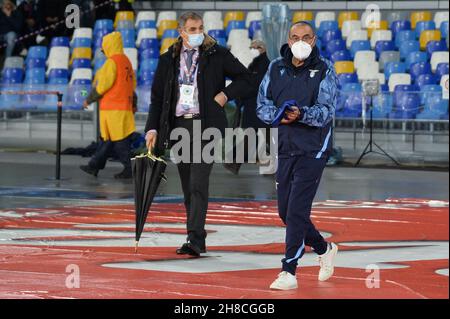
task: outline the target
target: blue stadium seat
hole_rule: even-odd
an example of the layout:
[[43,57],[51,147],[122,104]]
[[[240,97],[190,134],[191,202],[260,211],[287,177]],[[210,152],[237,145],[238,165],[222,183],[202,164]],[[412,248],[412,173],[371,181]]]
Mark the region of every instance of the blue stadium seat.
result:
[[347,50],[342,50],[334,52],[331,56],[331,60],[333,63],[337,61],[351,61],[352,59],[352,57],[349,51]]
[[428,54],[428,57],[431,58],[432,53],[436,51],[448,51],[447,45],[444,39],[439,41],[429,41],[426,46],[426,50]]
[[23,79],[24,73],[23,69],[17,68],[4,68],[2,72],[2,84],[18,84],[22,83]]
[[442,96],[442,87],[438,84],[427,84],[420,87],[421,97],[421,105],[423,105],[427,104],[427,100],[431,97],[436,96],[434,95]]
[[436,75],[432,74],[421,74],[416,78],[415,83],[416,84],[421,88],[426,85],[438,84],[438,79]]
[[320,24],[319,28],[317,31],[317,35],[321,38],[326,31],[331,30],[339,30],[338,21],[322,21]]
[[138,112],[148,112],[149,110],[151,99],[151,90],[146,86],[141,86],[137,88],[136,92],[138,96]]
[[358,78],[356,73],[343,73],[337,75],[339,82],[339,83],[342,88],[345,84],[350,83],[358,83]]
[[227,47],[227,42],[225,38],[217,38],[217,40],[216,38],[217,42],[220,46]]
[[74,59],[72,65],[72,69],[81,68],[91,68],[91,60],[87,59]]
[[[37,95],[25,94],[23,97],[22,102],[20,106],[21,109],[34,110],[38,109],[43,107],[46,97],[45,95]],[[24,91],[42,91],[46,89],[45,81],[45,77],[43,83],[31,82],[25,82],[23,88]],[[34,69],[32,70],[36,70],[38,69]],[[56,109],[56,105],[55,103],[55,107]]]
[[330,57],[331,55],[332,54],[337,51],[346,50],[346,43],[344,40],[340,39],[335,39],[337,40],[332,40],[327,43],[325,52],[324,53],[325,57]]
[[393,51],[397,48],[395,48],[395,43],[392,41],[377,41],[375,45],[375,47],[376,59],[378,60],[380,56],[383,51]]
[[341,30],[337,29],[335,30],[328,30],[324,32],[322,37],[321,38],[322,41],[325,46],[331,41],[334,40],[338,40],[342,39],[342,35]]
[[246,29],[245,25],[245,21],[240,21],[232,20],[230,21],[229,21],[226,29],[226,33],[227,37],[228,37],[231,31],[231,30],[236,29]]
[[66,80],[69,76],[69,73],[67,69],[51,69],[49,75],[49,79],[56,78],[66,78]]
[[24,83],[27,84],[45,84],[45,77],[46,79],[45,72],[45,68],[32,68],[34,69],[30,69],[26,70],[25,79]]
[[406,40],[401,42],[399,47],[400,55],[401,59],[406,59],[410,52],[413,52],[420,51],[420,46],[419,42],[414,40],[415,41],[410,40]]
[[393,106],[393,96],[389,92],[385,92],[378,95],[373,98],[373,118],[388,118],[389,114],[392,112]]
[[435,30],[436,28],[435,22],[433,21],[418,21],[416,25],[415,31],[416,33],[416,39],[419,39],[421,33],[426,30]]
[[46,59],[48,54],[48,50],[47,47],[43,46],[33,46],[29,48],[29,49],[27,57],[27,61],[30,59],[36,58],[37,59]]
[[150,59],[155,59],[159,58],[160,53],[159,50],[160,49],[150,48],[142,51],[140,51],[140,58],[141,60]]
[[414,41],[416,40],[416,36],[415,31],[409,30],[402,30],[397,33],[395,37],[395,44],[397,48],[400,48],[400,46],[403,42],[408,41]]
[[449,74],[449,63],[439,63],[436,68],[436,71],[435,73],[438,77],[440,81],[440,79],[441,77],[446,74]]
[[92,40],[89,38],[75,38],[72,43],[72,48],[86,47],[89,48],[92,46]]
[[448,100],[444,100],[442,97],[442,93],[437,89],[428,92],[424,92],[423,95],[427,94],[425,98],[423,111],[417,115],[416,119],[422,119],[435,120],[444,119],[448,118]]
[[98,32],[96,31],[104,30],[108,33],[112,32],[114,30],[113,21],[108,19],[98,19],[100,20],[96,20],[94,28],[94,33]]
[[141,20],[138,24],[138,30],[145,29],[155,29],[156,27],[156,21],[152,20]]
[[142,40],[139,47],[139,51],[143,51],[149,49],[159,50],[159,40],[157,39],[144,38],[146,39],[142,39]]
[[73,81],[72,85],[90,85],[92,84],[92,80],[88,79],[77,79],[73,80]]
[[68,78],[61,78],[55,77],[57,78],[51,78],[48,80],[48,84],[51,85],[67,85],[69,82]]
[[138,85],[150,85],[153,81],[154,76],[155,72],[154,71],[146,70],[142,70],[139,75],[138,80]]
[[249,36],[252,40],[254,36],[254,35],[257,30],[261,30],[261,21],[257,21],[255,20],[250,22],[249,31]]
[[122,36],[123,44],[124,48],[135,48],[136,46],[135,42],[136,40],[136,31],[133,29],[122,29],[118,31],[120,32]]
[[384,72],[386,80],[389,80],[390,75],[394,73],[405,73],[406,71],[406,64],[401,62],[389,62],[384,65]]
[[397,34],[401,31],[404,31],[411,30],[411,22],[408,20],[398,20],[392,22],[390,28],[393,33],[393,37],[395,38]]
[[209,35],[216,39],[219,38],[226,38],[226,34],[225,30],[221,29],[213,29],[215,30],[210,30],[208,31],[208,35]]
[[420,102],[420,90],[418,86],[414,85],[397,85],[394,90],[393,98],[395,109],[391,114],[391,117],[395,118],[406,119],[412,119],[419,110]]
[[78,85],[73,84],[68,87],[63,106],[64,109],[75,110],[82,110],[83,106],[83,102],[84,102],[91,89],[91,85],[76,84]]
[[449,33],[449,21],[443,21],[440,26],[441,35],[442,39],[446,39]]
[[178,38],[179,35],[178,30],[174,29],[166,29],[163,34],[162,36],[162,40],[164,40],[166,38]]
[[68,37],[55,37],[51,40],[51,44],[50,47],[69,47],[70,45],[70,41]]
[[100,59],[101,58],[97,59],[96,59],[94,63],[94,73],[98,71],[97,70],[101,68],[106,61],[106,58]]
[[370,41],[366,40],[354,40],[356,41],[352,41],[350,50],[351,52],[352,58],[354,58],[356,54],[356,52],[360,51],[371,50]]
[[[10,95],[0,94],[0,110],[8,110],[15,109],[17,105],[21,105],[22,96],[20,95]],[[0,90],[5,91],[5,90],[12,91],[21,91],[22,89],[22,85],[17,84],[15,85],[7,84],[4,84],[0,85]]]
[[46,60],[41,58],[31,58],[26,61],[26,69],[37,68],[45,68],[46,66]]
[[432,74],[431,64],[427,62],[419,62],[412,64],[410,67],[410,72],[412,81],[415,81],[418,76],[422,74]]
[[407,70],[409,70],[411,65],[415,63],[422,62],[427,62],[428,58],[427,54],[424,52],[420,51],[416,51],[414,52],[410,52],[407,56],[405,61]]
[[383,92],[389,92],[389,85],[387,84],[381,84],[380,87],[380,91]]
[[130,20],[119,20],[118,22],[117,20],[116,30],[133,29],[135,29],[134,21]]
[[156,71],[159,59],[145,59],[140,62],[140,70],[142,71],[146,70],[147,71]]

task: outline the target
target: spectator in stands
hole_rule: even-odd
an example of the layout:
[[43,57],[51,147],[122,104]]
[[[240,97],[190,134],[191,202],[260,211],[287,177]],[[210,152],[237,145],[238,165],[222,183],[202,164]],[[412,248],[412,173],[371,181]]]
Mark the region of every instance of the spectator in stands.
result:
[[327,243],[311,221],[311,208],[324,168],[332,150],[332,128],[338,93],[338,80],[332,63],[322,58],[316,45],[316,35],[312,26],[306,22],[299,22],[292,25],[288,35],[288,43],[281,47],[281,57],[272,62],[260,86],[257,104],[257,116],[267,124],[272,124],[279,110],[286,109],[278,129],[278,167],[276,177],[279,215],[286,226],[286,242],[285,257],[282,261],[282,271],[269,288],[279,290],[297,289],[296,272],[298,261],[304,254],[306,245],[313,248],[319,259],[320,269],[318,279],[323,282],[332,276],[334,269],[334,258],[338,249],[334,243]]
[[[235,128],[240,126],[245,129],[252,128],[256,130],[259,128],[266,128],[266,141],[270,142],[270,127],[261,121],[256,114],[256,99],[259,87],[270,63],[270,61],[267,56],[265,43],[260,40],[253,40],[250,47],[251,52],[254,57],[254,59],[248,68],[252,75],[253,83],[252,87],[254,91],[252,95],[248,99],[238,100],[237,103],[234,125]],[[223,166],[234,174],[238,174],[242,163],[224,163]],[[247,152],[244,157],[245,161],[249,160]],[[242,116],[242,122],[241,119],[241,109],[243,109]],[[250,148],[246,147],[244,148],[246,151]]]
[[0,14],[0,43],[6,43],[6,51],[5,56],[8,57],[12,56],[16,45],[16,40],[21,33],[21,31],[23,20],[21,13],[17,10],[15,5],[12,1],[8,0],[3,0],[1,7]]
[[[151,105],[145,130],[147,146],[151,151],[156,145],[155,154],[160,155],[169,144],[171,131],[176,128],[189,132],[190,146],[198,136],[192,136],[198,132],[194,131],[194,125],[199,124],[203,130],[209,128],[218,128],[223,134],[227,123],[224,107],[227,101],[242,97],[246,97],[251,94],[251,76],[247,69],[233,56],[229,50],[221,46],[211,37],[204,33],[203,20],[201,16],[193,12],[187,12],[180,16],[178,29],[180,36],[177,41],[160,57],[151,91]],[[177,249],[177,254],[186,254],[198,257],[202,253],[206,252],[206,239],[205,222],[208,204],[209,178],[214,163],[206,163],[202,157],[194,162],[191,157],[194,151],[188,150],[191,156],[184,154],[188,159],[182,159],[178,165],[178,169],[181,180],[187,216],[187,242]],[[232,83],[226,87],[225,83],[226,77],[232,78]],[[202,147],[209,142],[202,140]]]
[[122,38],[120,32],[114,32],[107,35],[103,38],[102,48],[107,58],[105,63],[95,76],[93,89],[84,103],[85,108],[91,103],[99,101],[100,115],[100,126],[102,142],[91,159],[88,165],[80,166],[82,170],[91,175],[97,176],[99,170],[104,168],[111,148],[124,166],[123,172],[115,175],[115,179],[127,179],[132,177],[131,166],[131,136],[135,131],[134,109],[136,104],[136,97],[134,93],[136,86],[136,77],[129,59],[124,53]]
[[[38,9],[37,0],[23,0],[19,5],[17,9],[22,15],[24,21],[22,27],[22,35],[28,35],[37,31],[39,27],[37,19],[38,15]],[[27,49],[31,46],[36,45],[35,37],[27,37],[22,40],[23,47]],[[26,51],[25,53],[22,55],[26,55]]]
[[[49,44],[53,37],[67,36],[69,32],[66,27],[65,20],[66,13],[65,12],[66,8],[70,1],[66,0],[39,0],[38,5],[38,9],[40,22],[40,26],[43,28],[49,27],[51,28],[41,33],[40,36],[44,36]],[[63,23],[57,23],[61,21]]]

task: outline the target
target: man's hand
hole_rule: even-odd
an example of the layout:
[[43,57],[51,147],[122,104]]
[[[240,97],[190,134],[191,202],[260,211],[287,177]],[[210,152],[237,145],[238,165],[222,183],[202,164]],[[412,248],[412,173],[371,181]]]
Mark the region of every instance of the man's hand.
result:
[[89,104],[88,104],[86,100],[83,102],[83,109],[87,109]]
[[282,119],[281,124],[290,124],[296,121],[300,118],[300,111],[298,107],[294,106],[290,107],[291,111],[287,110],[285,114],[286,114],[284,118]]
[[153,131],[148,131],[145,137],[146,143],[146,145],[149,151],[152,151],[155,146],[157,137],[157,133]]
[[224,106],[228,100],[227,96],[222,92],[221,92],[215,96],[214,100],[222,107],[224,107]]

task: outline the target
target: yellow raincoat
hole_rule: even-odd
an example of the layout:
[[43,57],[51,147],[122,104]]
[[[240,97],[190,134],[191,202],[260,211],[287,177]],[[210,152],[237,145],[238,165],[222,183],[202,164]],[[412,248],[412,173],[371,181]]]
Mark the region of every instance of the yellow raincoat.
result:
[[[113,142],[121,140],[127,137],[136,130],[133,110],[127,102],[123,103],[123,101],[128,101],[131,94],[132,98],[136,85],[136,77],[129,61],[124,54],[122,38],[120,32],[114,32],[105,36],[103,39],[102,47],[107,59],[103,66],[97,72],[94,78],[94,86],[97,93],[102,97],[100,101],[100,126],[101,136],[103,140],[109,140]],[[119,74],[126,75],[126,79],[118,79]],[[125,85],[129,80],[131,84]],[[121,80],[121,83],[116,82]]]

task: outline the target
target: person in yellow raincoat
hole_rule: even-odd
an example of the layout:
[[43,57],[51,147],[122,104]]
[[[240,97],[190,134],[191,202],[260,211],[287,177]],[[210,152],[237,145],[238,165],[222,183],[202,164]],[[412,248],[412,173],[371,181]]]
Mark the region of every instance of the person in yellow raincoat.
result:
[[107,59],[105,63],[98,71],[95,76],[92,90],[84,103],[84,107],[92,103],[99,101],[99,114],[100,129],[102,141],[88,164],[80,166],[82,170],[91,175],[97,176],[99,170],[104,168],[110,152],[112,149],[124,167],[124,171],[114,176],[118,179],[131,178],[131,142],[130,137],[135,131],[135,121],[134,116],[136,104],[136,96],[134,92],[136,85],[136,77],[132,65],[128,58],[124,53],[122,38],[120,32],[114,32],[107,35],[103,38],[102,49]]

